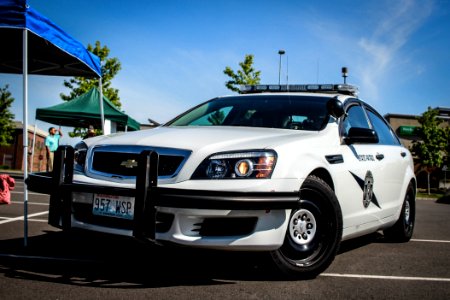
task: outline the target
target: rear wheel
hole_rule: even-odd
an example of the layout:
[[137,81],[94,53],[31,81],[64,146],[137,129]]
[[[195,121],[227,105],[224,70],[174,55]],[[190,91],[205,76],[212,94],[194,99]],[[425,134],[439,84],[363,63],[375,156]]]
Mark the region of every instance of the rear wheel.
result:
[[332,189],[322,180],[315,176],[309,176],[305,181],[300,191],[300,199],[297,208],[292,211],[290,217],[288,227],[283,245],[278,250],[271,252],[272,259],[281,271],[288,275],[300,278],[313,278],[322,272],[331,264],[338,250],[342,235],[342,215],[338,201]]
[[410,184],[408,187],[402,207],[399,219],[391,228],[384,230],[384,234],[387,239],[397,242],[408,242],[411,238],[413,233],[415,221],[415,194],[413,186]]

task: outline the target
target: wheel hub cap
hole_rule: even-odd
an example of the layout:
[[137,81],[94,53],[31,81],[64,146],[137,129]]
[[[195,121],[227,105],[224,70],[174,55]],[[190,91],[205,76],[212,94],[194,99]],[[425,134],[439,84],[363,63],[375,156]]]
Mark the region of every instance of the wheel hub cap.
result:
[[289,225],[289,233],[292,240],[296,243],[300,245],[304,245],[309,243],[314,237],[316,233],[316,221],[313,214],[309,211],[305,209],[300,209],[293,214],[290,220]]
[[405,204],[404,215],[405,223],[408,224],[409,224],[410,214],[410,205],[408,201],[406,201]]

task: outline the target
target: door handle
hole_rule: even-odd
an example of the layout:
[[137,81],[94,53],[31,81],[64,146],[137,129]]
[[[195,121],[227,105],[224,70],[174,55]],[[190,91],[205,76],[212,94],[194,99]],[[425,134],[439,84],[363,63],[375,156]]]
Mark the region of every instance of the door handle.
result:
[[381,160],[384,159],[384,154],[376,154],[376,156],[377,160]]

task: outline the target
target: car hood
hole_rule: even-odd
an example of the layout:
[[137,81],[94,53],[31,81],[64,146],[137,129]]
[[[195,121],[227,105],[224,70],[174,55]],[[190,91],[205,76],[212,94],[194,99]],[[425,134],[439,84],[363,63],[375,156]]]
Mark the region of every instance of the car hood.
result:
[[238,127],[208,126],[195,126],[165,127],[163,126],[158,128],[126,133],[122,133],[98,137],[85,140],[85,142],[88,146],[97,145],[132,145],[174,148],[189,150],[195,152],[201,149],[211,148],[220,149],[223,151],[239,149],[260,149],[269,148],[276,144],[282,143],[283,140],[287,142],[293,139],[297,140],[302,137],[317,135],[318,132],[267,128]]

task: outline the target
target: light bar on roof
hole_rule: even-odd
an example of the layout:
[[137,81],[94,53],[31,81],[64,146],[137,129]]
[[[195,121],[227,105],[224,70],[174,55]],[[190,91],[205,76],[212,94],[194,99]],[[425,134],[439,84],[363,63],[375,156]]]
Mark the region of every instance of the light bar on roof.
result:
[[347,84],[296,84],[284,85],[271,84],[267,85],[242,85],[240,89],[241,94],[245,94],[275,92],[309,92],[318,93],[322,92],[329,93],[338,93],[357,96],[358,92],[358,88],[355,86]]

